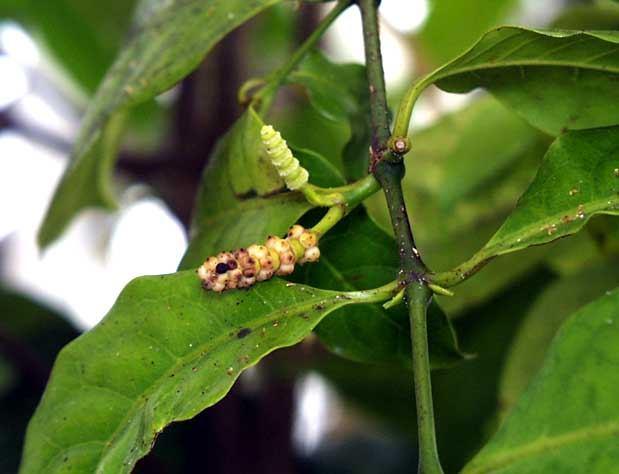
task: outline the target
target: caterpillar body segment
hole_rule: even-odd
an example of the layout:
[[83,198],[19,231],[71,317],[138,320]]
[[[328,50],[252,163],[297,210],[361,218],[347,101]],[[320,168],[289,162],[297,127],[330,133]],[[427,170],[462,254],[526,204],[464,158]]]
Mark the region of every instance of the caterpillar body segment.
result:
[[204,289],[219,292],[230,289],[250,287],[257,282],[271,279],[274,275],[283,276],[293,273],[296,263],[302,264],[317,261],[320,256],[317,234],[299,225],[293,225],[285,238],[269,236],[264,245],[253,244],[246,248],[238,249],[232,252],[222,252],[215,256],[208,257],[202,265],[198,268],[197,272]]
[[285,140],[281,136],[271,125],[264,125],[261,130],[261,140],[271,161],[276,168],[279,174],[284,180],[288,189],[293,190],[297,190],[301,188],[308,182],[309,174],[307,170],[301,166],[299,162],[293,155]]

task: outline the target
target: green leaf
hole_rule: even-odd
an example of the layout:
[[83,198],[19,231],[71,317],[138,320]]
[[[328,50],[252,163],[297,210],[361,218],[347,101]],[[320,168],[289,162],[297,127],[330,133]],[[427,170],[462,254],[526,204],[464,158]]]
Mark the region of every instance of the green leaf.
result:
[[[296,281],[331,290],[352,290],[377,287],[395,279],[399,266],[397,247],[393,238],[376,226],[363,209],[359,209],[347,217],[320,240],[321,256],[319,263],[303,266],[295,276]],[[339,309],[320,324],[316,331],[322,342],[331,350],[341,356],[357,361],[376,364],[397,364],[409,367],[411,363],[410,330],[408,313],[404,304],[386,311],[379,303]],[[452,366],[467,357],[460,351],[453,327],[443,312],[435,303],[429,308],[428,327],[432,368],[442,368]]]
[[69,223],[78,212],[87,207],[100,207],[110,209],[116,209],[116,203],[110,178],[113,168],[125,118],[125,114],[119,114],[107,124],[101,137],[77,159],[70,162],[50,202],[44,221],[39,230],[37,239],[40,247],[44,248],[58,238]]
[[421,30],[417,35],[425,53],[430,56],[434,64],[441,64],[451,59],[457,54],[462,52],[463,46],[469,44],[479,37],[483,32],[494,26],[498,26],[519,2],[515,0],[431,0],[429,3],[430,11],[427,19]]
[[367,174],[367,166],[363,166],[363,162],[360,158],[366,156],[369,143],[369,95],[367,87],[365,67],[357,64],[337,64],[330,61],[319,51],[315,50],[307,55],[299,66],[287,78],[288,84],[298,84],[305,88],[309,96],[310,104],[324,117],[333,122],[349,124],[350,129],[348,142],[342,152],[341,163],[339,156],[333,156],[336,165],[348,178],[357,179]]
[[582,228],[590,217],[596,214],[619,215],[619,126],[610,128],[579,131],[571,132],[558,138],[550,148],[534,181],[520,199],[515,209],[502,226],[475,258],[483,260],[522,249],[534,245],[539,245],[576,232]]
[[566,130],[610,126],[619,124],[619,89],[617,85],[619,74],[619,33],[613,32],[552,31],[532,30],[516,27],[501,27],[487,33],[469,50],[448,64],[421,80],[403,103],[403,108],[409,113],[419,92],[432,83],[449,92],[464,93],[479,87],[486,88],[533,125],[554,136]]
[[542,369],[498,432],[482,450],[462,471],[466,474],[493,472],[509,473],[546,472],[606,474],[615,470],[619,447],[616,441],[619,430],[619,408],[616,402],[616,390],[619,386],[619,362],[616,349],[619,343],[616,318],[619,308],[619,291],[614,290],[574,314],[561,329],[552,344]]
[[[94,206],[109,208],[113,203],[109,188],[111,165],[116,153],[117,140],[106,143],[109,135],[117,137],[117,133],[110,132],[119,116],[128,108],[143,102],[167,90],[194,69],[213,46],[230,31],[278,0],[176,0],[171,2],[159,3],[150,16],[142,18],[139,25],[105,77],[86,114],[71,158],[72,162],[63,177],[54,197],[38,236],[39,245],[43,248],[57,238],[75,215],[85,207]],[[108,148],[107,153],[102,153],[101,148]]]
[[[264,241],[268,235],[283,235],[290,226],[312,207],[299,192],[284,192],[284,184],[268,157],[264,154],[259,132],[263,123],[256,113],[250,107],[217,144],[206,168],[202,179],[192,223],[192,239],[180,265],[184,269],[198,267],[207,257],[220,251],[243,247]],[[310,172],[310,180],[319,184],[342,184],[343,180],[331,164],[319,155],[308,150],[298,150],[297,157]]]
[[369,292],[345,293],[321,290],[274,280],[257,285],[246,291],[232,291],[221,294],[203,291],[195,272],[187,271],[169,275],[137,278],[127,286],[103,321],[91,331],[70,344],[60,353],[44,396],[29,426],[21,474],[62,472],[87,473],[96,472],[127,473],[150,449],[158,433],[173,421],[189,419],[221,399],[244,369],[253,365],[273,350],[300,342],[325,315],[341,306],[384,299],[386,295]]
[[619,283],[619,267],[615,260],[590,267],[574,275],[557,281],[544,290],[526,316],[516,335],[508,354],[501,380],[501,407],[505,410],[509,410],[524,391],[531,377],[539,370],[542,365],[546,351],[553,337],[566,318],[585,304],[603,295],[605,291],[615,288]]

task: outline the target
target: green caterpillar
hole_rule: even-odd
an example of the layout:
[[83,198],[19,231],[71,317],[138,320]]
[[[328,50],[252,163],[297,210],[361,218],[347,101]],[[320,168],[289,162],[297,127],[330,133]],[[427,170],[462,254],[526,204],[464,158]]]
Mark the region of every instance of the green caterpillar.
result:
[[293,155],[285,140],[281,136],[271,125],[264,125],[261,130],[261,140],[271,161],[276,168],[281,178],[283,178],[288,189],[293,190],[297,190],[301,188],[308,182],[309,174],[307,170],[301,166],[299,162]]

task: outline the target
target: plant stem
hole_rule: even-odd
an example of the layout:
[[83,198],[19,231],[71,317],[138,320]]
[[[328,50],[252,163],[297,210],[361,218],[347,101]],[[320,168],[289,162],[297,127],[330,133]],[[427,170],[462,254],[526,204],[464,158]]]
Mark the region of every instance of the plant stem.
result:
[[382,188],[373,175],[368,175],[350,184],[337,187],[327,188],[323,188],[309,183],[302,187],[300,190],[311,204],[322,207],[330,207],[336,205],[342,204],[351,208],[362,202],[376,192]]
[[383,302],[392,298],[399,288],[399,283],[395,280],[375,289],[345,292],[341,295],[350,299],[362,301],[365,303],[372,303]]
[[480,251],[468,260],[450,270],[429,275],[428,278],[432,283],[445,287],[453,287],[465,281],[484,267],[493,257],[485,255],[484,251]]
[[419,454],[419,474],[443,474],[438,455],[436,443],[430,371],[429,353],[427,333],[427,308],[433,292],[425,285],[420,283],[413,283],[407,287],[405,296],[409,307],[414,382],[417,413]]
[[325,233],[333,227],[343,218],[346,213],[345,207],[342,205],[337,205],[330,207],[327,212],[323,217],[311,230],[316,233],[318,238],[322,237]]
[[386,90],[379,36],[377,4],[376,0],[358,0],[362,15],[365,55],[370,98],[372,148],[373,154],[380,157],[386,149],[386,145],[390,137],[389,122],[389,114],[386,96]]
[[412,353],[418,424],[419,452],[419,474],[442,474],[436,444],[432,398],[427,331],[427,309],[432,297],[432,292],[428,287],[426,281],[427,269],[416,247],[412,230],[406,209],[401,183],[404,173],[404,166],[401,155],[389,149],[390,131],[383,69],[380,48],[378,21],[378,2],[374,0],[357,0],[362,16],[367,74],[370,93],[370,104],[372,131],[370,169],[384,190],[400,255],[400,273],[398,279],[401,287],[406,287],[405,297],[410,311]]
[[285,64],[266,79],[267,85],[254,96],[254,104],[260,116],[262,116],[268,111],[274,98],[275,93],[287,77],[302,60],[306,55],[318,42],[329,27],[342,12],[352,4],[352,0],[339,0],[331,11],[327,14],[312,33],[294,53]]

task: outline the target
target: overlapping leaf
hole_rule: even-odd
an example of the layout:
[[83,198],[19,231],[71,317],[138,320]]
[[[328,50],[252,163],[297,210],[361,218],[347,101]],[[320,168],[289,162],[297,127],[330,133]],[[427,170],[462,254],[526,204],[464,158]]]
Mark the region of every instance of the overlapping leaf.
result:
[[500,394],[503,411],[510,409],[526,388],[531,378],[542,365],[546,351],[553,337],[566,318],[585,304],[601,296],[607,291],[619,286],[619,266],[615,260],[591,266],[571,276],[557,281],[544,290],[524,319],[517,333],[507,356],[501,380]]
[[515,27],[501,27],[486,34],[469,50],[422,80],[418,87],[422,88],[433,83],[446,91],[462,93],[480,87],[486,88],[535,126],[555,136],[565,130],[590,128],[617,125],[619,120],[619,34],[615,32],[552,31],[532,30]]
[[576,232],[582,228],[590,217],[596,214],[619,215],[619,127],[570,132],[558,138],[550,148],[538,173],[532,184],[520,199],[515,209],[502,226],[475,258],[481,261],[496,256],[516,251],[534,245],[539,245]]
[[66,347],[59,356],[44,396],[29,426],[21,470],[22,474],[67,472],[80,473],[102,472],[115,474],[130,472],[137,460],[149,451],[157,435],[171,422],[190,418],[222,398],[242,371],[275,349],[295,344],[304,338],[325,315],[341,306],[374,300],[372,294],[334,292],[273,280],[244,291],[238,290],[220,294],[204,291],[193,270],[164,276],[142,277],[131,282],[123,291],[112,309],[98,326]]
[[560,330],[551,347],[542,369],[498,432],[464,469],[462,474],[546,472],[606,474],[615,470],[619,447],[616,441],[619,430],[619,407],[616,402],[616,393],[619,386],[619,361],[616,348],[619,343],[619,336],[617,316],[619,312],[619,291],[614,290],[574,314]]
[[176,1],[161,3],[149,11],[150,15],[142,17],[137,28],[105,77],[94,98],[85,117],[68,167],[54,196],[38,236],[39,244],[44,247],[55,240],[73,217],[82,209],[89,206],[110,207],[114,202],[109,185],[111,166],[116,153],[119,130],[115,132],[110,131],[118,116],[128,108],[145,101],[168,89],[195,68],[206,54],[222,37],[252,16],[280,0],[196,0]]

